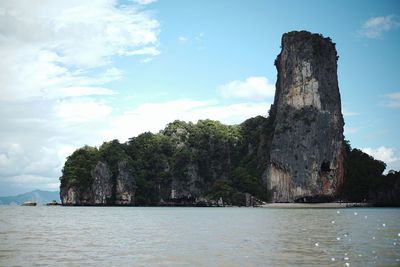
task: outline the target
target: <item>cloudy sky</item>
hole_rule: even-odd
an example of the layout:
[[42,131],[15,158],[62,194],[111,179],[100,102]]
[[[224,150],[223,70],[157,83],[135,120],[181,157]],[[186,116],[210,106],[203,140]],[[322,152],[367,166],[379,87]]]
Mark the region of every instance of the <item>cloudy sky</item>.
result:
[[155,0],[120,1],[108,0],[85,1],[21,0],[1,0],[0,8],[0,195],[10,195],[35,189],[58,190],[61,170],[66,157],[83,144],[99,145],[104,141],[117,138],[122,142],[145,131],[157,132],[174,119],[193,121],[209,118],[233,125],[255,115],[266,115],[273,100],[276,71],[273,63],[280,50],[281,34],[292,30],[307,30],[324,34],[336,42],[339,55],[339,81],[346,126],[345,135],[352,145],[386,162],[389,169],[400,170],[400,3],[396,1],[309,1],[217,0],[213,1]]

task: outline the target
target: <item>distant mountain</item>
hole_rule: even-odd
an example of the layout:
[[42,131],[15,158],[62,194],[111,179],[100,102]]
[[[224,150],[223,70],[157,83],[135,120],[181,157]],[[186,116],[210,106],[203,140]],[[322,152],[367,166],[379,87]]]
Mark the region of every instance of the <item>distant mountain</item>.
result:
[[60,198],[59,193],[58,191],[51,191],[35,190],[26,193],[13,196],[0,197],[0,205],[4,205],[15,204],[19,205],[27,201],[33,201],[40,205],[56,200],[58,202],[60,202]]

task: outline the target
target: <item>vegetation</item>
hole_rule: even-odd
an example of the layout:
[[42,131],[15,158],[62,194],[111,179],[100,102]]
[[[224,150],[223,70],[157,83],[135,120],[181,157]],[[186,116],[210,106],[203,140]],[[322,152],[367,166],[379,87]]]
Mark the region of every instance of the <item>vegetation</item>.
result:
[[356,148],[352,149],[349,142],[345,142],[346,149],[345,172],[345,182],[342,191],[342,198],[349,201],[358,202],[369,202],[381,204],[395,203],[400,204],[400,173],[392,170],[385,176],[383,173],[386,167],[385,163],[376,159]]
[[147,132],[131,139],[122,145],[118,140],[103,143],[99,148],[86,146],[76,151],[67,159],[61,180],[63,186],[75,186],[83,189],[91,185],[92,181],[91,172],[98,161],[107,162],[114,179],[118,172],[118,162],[123,161],[128,163],[130,172],[134,178],[137,186],[135,200],[138,205],[146,205],[157,204],[162,199],[169,199],[172,188],[182,189],[191,187],[211,199],[217,200],[222,197],[225,202],[241,205],[245,200],[244,193],[249,193],[260,199],[266,199],[265,189],[260,178],[264,167],[258,149],[263,143],[263,137],[268,130],[268,119],[260,116],[248,120],[240,125],[224,125],[217,121],[207,120],[200,120],[196,124],[177,120],[167,125],[165,129],[156,134]]
[[122,160],[125,161],[130,161],[131,159],[126,153],[124,149],[124,146],[120,144],[118,140],[114,140],[109,142],[104,142],[99,148],[99,160],[104,161],[102,162],[107,162],[109,166],[113,177],[117,177],[116,176],[118,172],[118,162]]
[[97,163],[99,159],[99,153],[96,147],[85,146],[84,147],[76,150],[72,155],[68,157],[66,162],[62,171],[63,175],[66,179],[61,179],[61,185],[67,184],[71,186],[76,186],[82,188],[90,186],[92,182],[91,171]]
[[[236,205],[245,205],[245,192],[261,200],[268,200],[267,190],[261,179],[263,172],[267,168],[268,156],[264,151],[269,151],[269,147],[273,129],[270,118],[259,116],[245,121],[239,125],[228,126],[212,120],[200,120],[196,124],[189,122],[175,121],[167,125],[165,129],[156,134],[147,132],[131,139],[127,142],[122,144],[117,140],[103,143],[99,148],[86,146],[75,151],[66,161],[61,179],[62,186],[72,186],[82,189],[88,188],[92,183],[91,172],[99,161],[107,163],[114,179],[118,173],[118,164],[122,161],[128,165],[128,169],[136,183],[135,202],[139,205],[152,205],[171,198],[171,189],[182,191],[189,197],[192,191],[199,196],[205,196],[209,199],[217,201],[222,198],[224,202]],[[341,191],[341,199],[358,202],[365,201],[384,203],[400,203],[400,172],[390,171],[388,175],[383,175],[386,165],[382,162],[377,160],[357,149],[352,149],[350,144],[346,141],[345,182]]]

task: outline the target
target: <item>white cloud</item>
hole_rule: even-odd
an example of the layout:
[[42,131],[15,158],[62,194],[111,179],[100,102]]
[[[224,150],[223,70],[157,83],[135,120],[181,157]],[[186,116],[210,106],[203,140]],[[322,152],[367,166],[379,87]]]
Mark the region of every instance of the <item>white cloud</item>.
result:
[[27,190],[38,189],[53,191],[59,190],[59,183],[52,177],[48,177],[36,175],[29,175],[22,174],[24,175],[19,175],[7,177],[4,181],[8,183],[10,186],[15,187],[26,188]]
[[46,96],[52,91],[58,88],[81,86],[91,86],[109,82],[121,77],[119,70],[114,67],[108,68],[103,75],[95,78],[93,73],[109,66],[112,62],[112,55],[146,55],[153,56],[158,55],[158,39],[159,25],[158,21],[152,18],[149,12],[138,10],[135,5],[118,5],[116,1],[105,0],[91,1],[61,1],[41,0],[33,2],[27,1],[5,1],[2,2],[3,12],[0,13],[0,36],[2,44],[0,50],[0,89],[2,93],[0,99],[12,100]]
[[22,148],[19,144],[12,143],[6,148],[4,152],[0,154],[0,175],[4,175],[13,174],[18,172],[18,166],[17,166],[23,159],[25,162],[24,156],[24,152]]
[[222,96],[226,98],[238,98],[251,99],[256,100],[274,96],[275,90],[275,86],[269,83],[268,79],[265,77],[260,77],[252,76],[243,81],[236,80],[226,83],[228,84],[221,85],[218,89]]
[[391,170],[395,170],[399,171],[400,169],[400,157],[396,155],[396,150],[397,149],[388,147],[382,146],[381,146],[377,148],[371,148],[369,147],[360,149],[364,152],[370,155],[376,159],[380,160],[386,163],[387,165],[386,171]]
[[6,177],[21,175],[21,174],[28,175],[40,175],[44,173],[52,174],[56,174],[61,166],[55,151],[53,148],[43,147],[37,147],[35,150],[35,154],[31,154],[30,155],[31,151],[27,151],[19,144],[10,144],[6,150],[7,151],[0,152],[0,176],[8,176]]
[[120,54],[125,55],[130,55],[128,56],[137,55],[147,55],[156,56],[160,54],[160,51],[155,47],[146,47],[141,49],[129,51],[127,51]]
[[390,30],[400,27],[400,21],[398,16],[390,15],[386,16],[378,16],[369,18],[363,25],[361,30],[360,33],[364,36],[370,38],[377,38],[381,37],[384,32],[388,32]]
[[[158,47],[159,22],[145,8],[133,2],[122,5],[114,0],[103,0],[89,1],[69,0],[51,1],[53,0],[21,1],[3,0],[0,5],[0,116],[1,120],[0,129],[0,194],[8,194],[12,187],[18,194],[23,190],[41,187],[42,189],[57,188],[65,158],[77,148],[86,144],[99,145],[105,139],[98,133],[108,128],[112,118],[113,109],[103,98],[117,94],[105,84],[122,79],[123,72],[115,66],[113,60],[117,56],[137,56],[151,58],[159,54]],[[140,4],[151,3],[142,0]]]
[[[50,100],[18,103],[1,103],[0,114],[2,121],[0,125],[0,195],[6,195],[18,193],[39,188],[44,189],[49,189],[49,184],[59,184],[58,179],[61,175],[61,171],[66,157],[70,155],[75,149],[84,145],[100,145],[105,139],[99,133],[109,126],[111,108],[102,102],[84,98],[62,100],[52,106],[54,101]],[[45,177],[51,182],[40,184],[23,186],[16,183],[11,183],[10,177],[17,177],[22,176],[27,177],[31,176],[40,177]]]
[[158,0],[134,0],[134,2],[136,2],[138,4],[143,5],[147,5],[155,2]]
[[209,119],[218,120],[227,124],[236,124],[254,116],[267,114],[270,103],[261,102],[255,103],[243,103],[227,105],[220,104],[216,101],[197,101],[189,99],[182,99],[173,101],[158,103],[150,103],[141,105],[119,116],[114,117],[109,128],[103,131],[104,138],[108,140],[116,138],[121,141],[125,141],[129,138],[137,135],[146,131],[157,132],[165,127],[169,123],[177,119],[187,121],[197,122],[200,119]]
[[82,96],[101,95],[112,95],[116,94],[115,92],[109,89],[100,87],[92,87],[77,86],[73,87],[69,87],[56,89],[49,93],[61,97],[78,97]]
[[74,99],[70,100],[64,100],[60,101],[54,108],[57,116],[62,119],[66,123],[82,123],[95,120],[103,120],[113,111],[112,107],[100,102],[90,99]]
[[154,58],[152,57],[147,57],[149,58],[145,58],[141,60],[141,63],[147,63],[153,61]]
[[400,108],[400,92],[396,92],[391,94],[386,95],[387,100],[385,104],[383,104],[387,107],[394,108]]
[[178,38],[178,42],[181,44],[186,44],[187,43],[189,39],[188,38],[183,36],[179,36]]
[[362,151],[372,156],[376,159],[383,161],[387,163],[393,162],[400,159],[400,158],[395,156],[395,149],[393,148],[388,148],[384,146],[380,146],[380,147],[373,149],[375,148],[366,147],[368,148],[362,148]]

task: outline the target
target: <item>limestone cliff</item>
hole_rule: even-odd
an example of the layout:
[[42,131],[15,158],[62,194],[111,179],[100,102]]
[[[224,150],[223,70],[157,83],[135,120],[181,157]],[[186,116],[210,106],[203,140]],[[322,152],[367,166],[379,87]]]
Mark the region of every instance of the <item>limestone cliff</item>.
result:
[[134,200],[136,188],[135,180],[131,173],[129,169],[129,165],[127,161],[120,161],[117,163],[118,173],[115,180],[115,205],[130,205],[134,204]]
[[343,127],[344,123],[341,111],[341,104],[337,76],[337,54],[334,43],[329,38],[325,38],[318,34],[302,31],[286,33],[282,38],[282,50],[275,62],[278,73],[275,97],[270,113],[273,124],[273,136],[269,153],[269,165],[263,176],[274,202],[308,201],[313,198],[320,197],[333,197],[343,181],[343,162],[344,158],[343,135]]
[[94,168],[90,172],[89,183],[85,186],[64,181],[63,180],[60,189],[60,196],[63,205],[133,205],[134,201],[135,190],[136,190],[134,177],[130,173],[126,161],[122,161],[118,162],[118,173],[114,178],[108,164],[100,161],[98,161]]
[[61,179],[61,197],[63,205],[181,205],[203,203],[224,203],[236,205],[247,205],[251,199],[271,200],[277,202],[310,201],[334,196],[343,181],[343,121],[337,77],[337,56],[334,44],[327,38],[307,32],[292,32],[282,35],[282,50],[275,63],[278,71],[275,99],[268,118],[260,116],[249,119],[238,125],[224,125],[219,122],[210,120],[201,120],[196,123],[179,121],[175,121],[167,125],[165,129],[156,134],[144,133],[122,144],[117,140],[106,142],[98,148],[86,146],[75,151],[66,161]]

